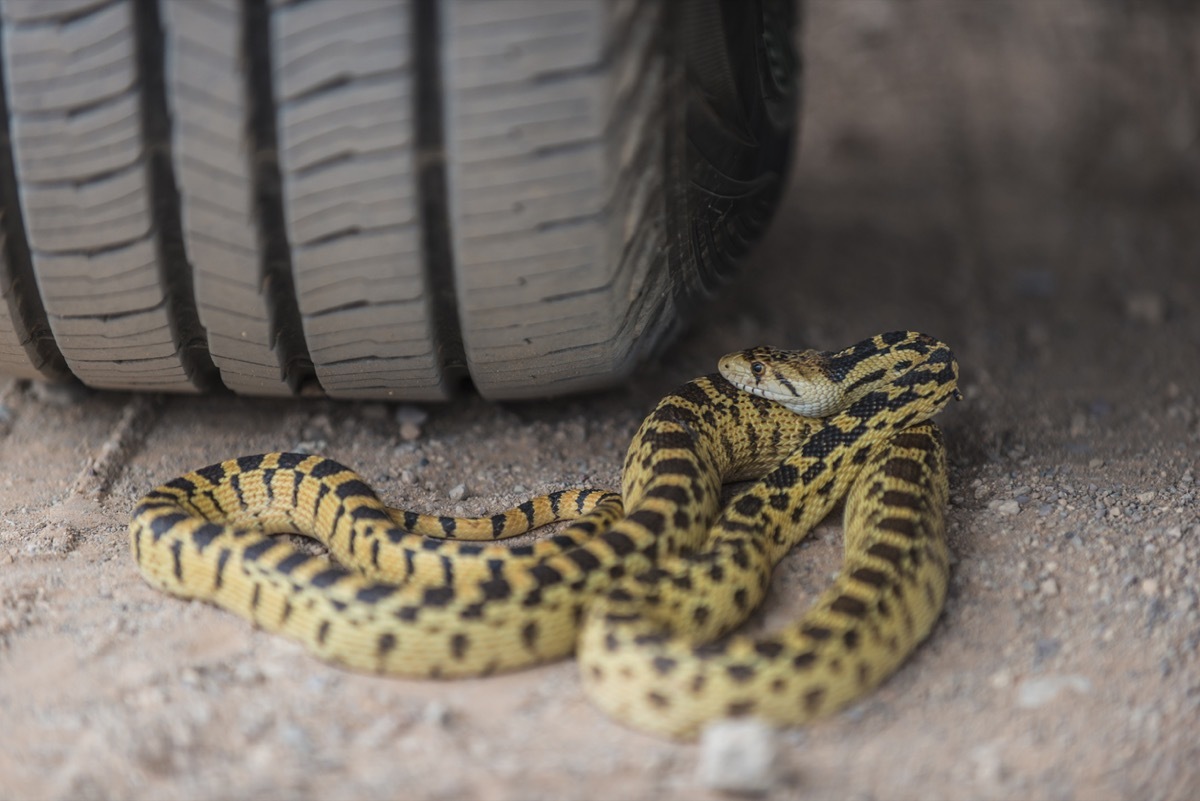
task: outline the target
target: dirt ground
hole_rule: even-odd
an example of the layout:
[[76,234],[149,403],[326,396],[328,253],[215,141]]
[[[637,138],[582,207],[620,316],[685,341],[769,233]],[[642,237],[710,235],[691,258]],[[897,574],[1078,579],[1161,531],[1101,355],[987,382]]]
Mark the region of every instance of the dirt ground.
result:
[[[1200,521],[1200,182],[1197,21],[1189,12],[1089,17],[1075,3],[965,4],[989,17],[941,15],[948,3],[811,3],[805,139],[791,189],[772,231],[738,282],[669,350],[622,388],[596,395],[509,406],[469,399],[420,411],[408,406],[123,395],[9,382],[0,395],[0,798],[715,798],[696,775],[700,750],[627,730],[587,704],[571,660],[504,677],[443,683],[376,678],[339,671],[217,609],[160,595],[137,576],[124,531],[137,497],[164,479],[232,455],[307,447],[357,467],[393,505],[446,513],[478,513],[508,506],[528,495],[582,483],[616,487],[623,450],[642,416],[674,385],[713,368],[719,354],[758,343],[836,348],[891,328],[923,329],[955,346],[966,400],[940,416],[951,453],[951,595],[933,635],[883,687],[834,718],[782,733],[772,798],[1194,799],[1200,796]],[[840,525],[831,518],[778,569],[767,607],[751,625],[780,626],[821,590],[839,563]],[[1008,19],[1012,7],[1060,10]]]

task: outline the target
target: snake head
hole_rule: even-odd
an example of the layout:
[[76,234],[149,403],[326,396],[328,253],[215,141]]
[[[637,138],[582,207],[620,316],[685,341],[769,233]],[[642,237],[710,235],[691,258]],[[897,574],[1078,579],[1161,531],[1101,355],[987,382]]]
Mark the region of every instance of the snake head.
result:
[[725,355],[719,360],[718,369],[723,377],[742,391],[777,402],[797,414],[814,417],[827,416],[836,412],[844,405],[843,394],[839,385],[828,377],[824,368],[829,354],[814,350],[787,350],[771,347],[761,346]]
[[929,418],[952,398],[960,397],[957,388],[958,367],[950,348],[935,338],[914,331],[895,331],[872,337],[836,353],[812,350],[792,351],[769,347],[758,347],[726,355],[719,361],[719,370],[724,378],[743,391],[779,403],[797,414],[814,417],[830,416],[870,397],[876,398],[872,403],[910,403],[913,422]]

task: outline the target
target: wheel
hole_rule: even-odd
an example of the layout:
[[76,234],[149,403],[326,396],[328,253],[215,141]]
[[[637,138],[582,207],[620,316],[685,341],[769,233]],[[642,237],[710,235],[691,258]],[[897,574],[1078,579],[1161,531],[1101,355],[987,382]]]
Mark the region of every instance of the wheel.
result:
[[797,101],[791,2],[628,0],[378,0],[290,2],[261,0],[6,0],[0,4],[3,144],[0,150],[3,256],[0,283],[0,371],[23,377],[79,380],[100,388],[190,392],[226,389],[249,395],[327,394],[336,398],[443,399],[469,383],[488,399],[546,396],[614,382],[676,329],[683,313],[727,276],[771,217],[786,173]]

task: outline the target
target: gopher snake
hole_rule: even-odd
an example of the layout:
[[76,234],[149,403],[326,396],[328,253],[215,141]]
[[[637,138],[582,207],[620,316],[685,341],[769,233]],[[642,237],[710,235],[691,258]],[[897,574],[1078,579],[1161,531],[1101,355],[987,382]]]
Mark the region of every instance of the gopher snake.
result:
[[[698,378],[663,399],[641,425],[624,459],[621,496],[597,490],[572,490],[545,496],[488,519],[434,518],[389,508],[348,468],[319,456],[276,453],[230,460],[177,478],[149,493],[134,510],[129,537],[139,568],[149,583],[177,596],[204,599],[300,641],[321,658],[364,671],[431,677],[486,675],[578,653],[586,690],[598,705],[634,726],[674,736],[690,737],[710,718],[753,714],[790,725],[833,710],[886,678],[928,633],[944,602],[948,572],[943,517],[947,494],[944,449],[930,418],[957,394],[957,365],[948,347],[924,334],[893,331],[836,353],[749,350],[722,358],[721,373]],[[797,624],[772,636],[722,638],[763,599],[773,566],[847,493],[844,567],[835,583]],[[460,539],[500,539],[566,517],[579,518],[554,538],[518,548]],[[297,550],[275,534],[286,530],[318,538],[342,565]],[[720,512],[721,484],[758,479]]]

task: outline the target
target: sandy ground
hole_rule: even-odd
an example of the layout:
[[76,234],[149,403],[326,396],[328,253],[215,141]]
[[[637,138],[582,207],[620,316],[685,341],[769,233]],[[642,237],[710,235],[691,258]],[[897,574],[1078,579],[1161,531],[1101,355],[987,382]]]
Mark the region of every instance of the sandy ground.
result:
[[[222,611],[161,596],[138,578],[124,533],[129,509],[142,493],[171,476],[233,455],[306,446],[355,466],[395,505],[449,514],[504,508],[527,495],[582,483],[616,487],[623,450],[642,416],[674,385],[712,369],[721,353],[758,343],[838,348],[877,331],[916,327],[952,343],[962,366],[965,400],[942,415],[953,469],[949,535],[954,561],[949,603],[930,640],[879,690],[834,718],[782,733],[772,798],[1186,799],[1200,797],[1200,520],[1196,502],[1200,420],[1200,202],[1147,165],[1135,187],[1123,181],[1129,140],[1079,174],[1048,179],[1031,156],[1054,146],[1056,166],[1076,156],[1069,136],[1029,139],[1026,123],[990,124],[993,105],[950,102],[996,80],[986,69],[948,74],[891,31],[907,22],[861,16],[866,4],[813,7],[806,142],[791,192],[775,226],[740,282],[701,314],[690,331],[624,388],[592,396],[506,406],[469,399],[429,409],[417,426],[412,409],[386,405],[132,396],[10,383],[0,393],[0,798],[705,798],[696,746],[666,742],[622,728],[585,702],[573,661],[485,680],[435,683],[367,677],[338,670]],[[822,589],[839,562],[840,528],[832,518],[782,564],[758,626],[782,625]],[[1015,76],[1006,101],[1034,113],[1056,108],[1054,86],[1026,94]],[[1162,164],[1194,170],[1194,140]],[[846,96],[879,108],[867,121]]]

